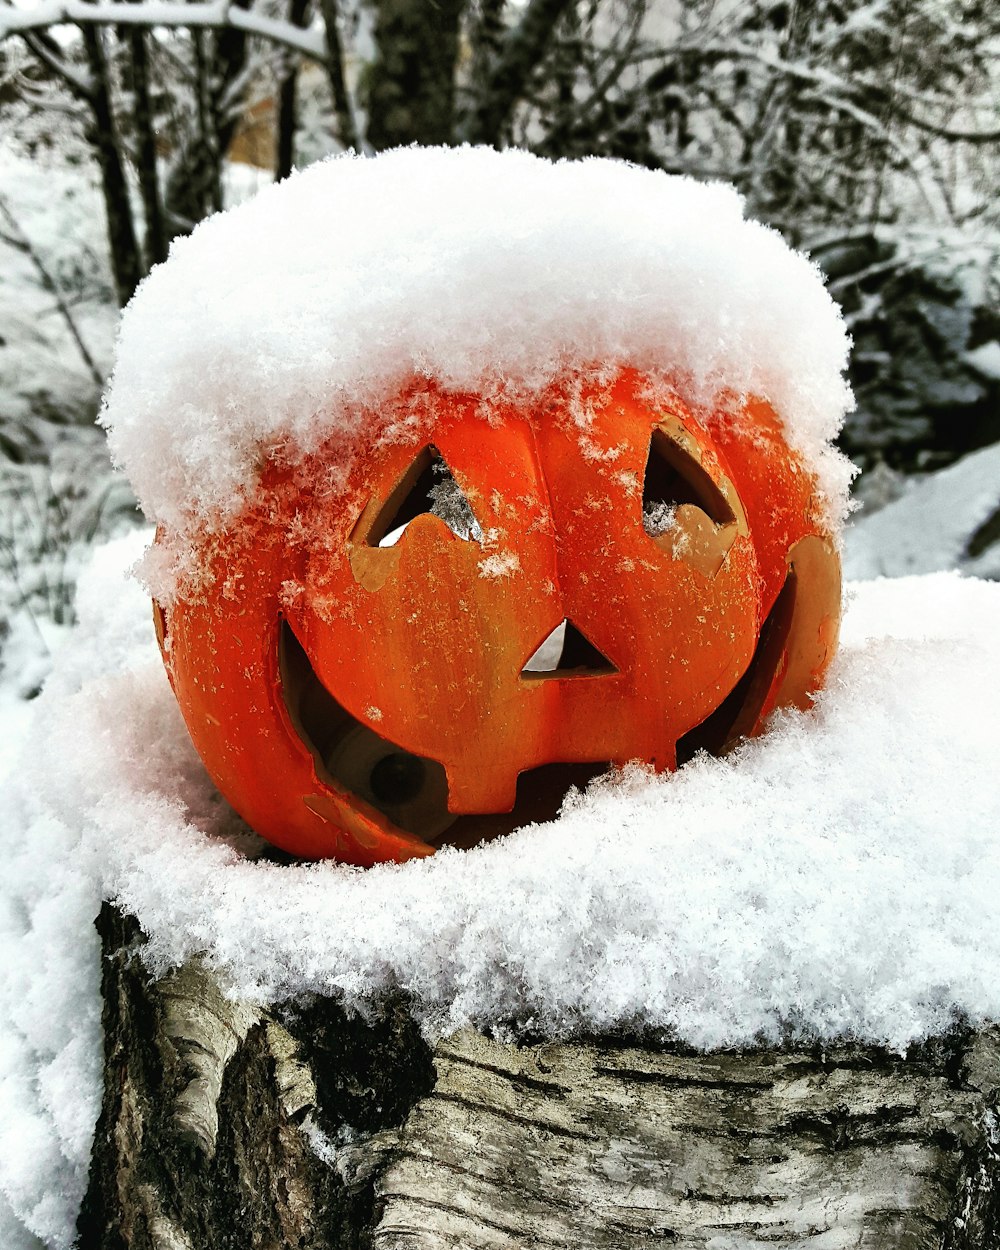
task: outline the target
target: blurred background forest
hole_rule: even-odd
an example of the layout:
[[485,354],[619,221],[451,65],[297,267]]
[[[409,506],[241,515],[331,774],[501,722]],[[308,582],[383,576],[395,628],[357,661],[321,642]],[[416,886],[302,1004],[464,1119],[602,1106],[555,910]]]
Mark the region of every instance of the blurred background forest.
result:
[[848,540],[847,573],[859,577],[952,567],[1000,578],[1000,211],[996,194],[1000,124],[1000,6],[987,0],[256,0],[3,0],[0,7],[0,659],[21,700],[36,692],[50,650],[71,618],[75,572],[90,543],[138,521],[127,486],[112,474],[94,418],[111,361],[118,310],[176,237],[270,181],[336,151],[375,151],[410,142],[517,145],[551,157],[601,154],[699,178],[732,180],[746,198],[748,214],[772,224],[821,265],[855,339],[851,374],[858,401],[841,444],[864,471],[856,487],[863,507]]

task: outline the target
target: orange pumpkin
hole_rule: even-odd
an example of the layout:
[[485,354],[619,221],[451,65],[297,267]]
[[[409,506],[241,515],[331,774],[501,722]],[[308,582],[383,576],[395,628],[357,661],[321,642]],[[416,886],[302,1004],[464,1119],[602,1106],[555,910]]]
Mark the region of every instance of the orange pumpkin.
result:
[[699,748],[719,752],[759,729],[776,706],[807,706],[834,653],[840,614],[840,564],[816,497],[816,478],[789,448],[774,412],[762,401],[732,402],[725,411],[695,413],[676,394],[658,397],[641,375],[624,369],[611,382],[598,376],[552,386],[531,404],[494,404],[484,420],[479,396],[444,394],[432,381],[413,381],[374,437],[345,460],[326,447],[293,466],[268,462],[257,495],[225,534],[206,536],[199,552],[204,584],[156,614],[165,663],[192,739],[220,790],[258,833],[290,853],[364,865],[428,854],[443,841],[465,843],[552,812],[570,782],[609,764],[640,760],[658,770],[672,769]]

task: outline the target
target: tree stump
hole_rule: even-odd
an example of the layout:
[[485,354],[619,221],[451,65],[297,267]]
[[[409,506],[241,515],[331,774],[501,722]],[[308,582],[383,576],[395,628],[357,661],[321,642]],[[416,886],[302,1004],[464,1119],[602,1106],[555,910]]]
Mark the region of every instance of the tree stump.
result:
[[138,923],[106,905],[98,922],[104,949],[105,1095],[79,1227],[81,1250],[330,1250],[365,1246],[378,1250],[520,1250],[532,1246],[626,1250],[657,1245],[718,1250],[848,1250],[996,1250],[1000,1245],[1000,1031],[963,1029],[901,1057],[868,1046],[696,1054],[619,1037],[511,1046],[468,1029],[429,1047],[402,999],[380,1004],[368,1020],[349,1016],[332,1000],[265,1010],[228,1000],[198,960],[156,982],[141,964]]

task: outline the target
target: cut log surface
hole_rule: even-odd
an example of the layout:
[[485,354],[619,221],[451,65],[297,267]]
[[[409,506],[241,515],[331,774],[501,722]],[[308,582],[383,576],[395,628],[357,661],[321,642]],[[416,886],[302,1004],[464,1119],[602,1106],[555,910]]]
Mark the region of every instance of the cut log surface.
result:
[[268,1250],[370,1247],[374,1250],[519,1250],[523,1247],[628,1248],[664,1246],[721,1250],[856,1250],[1000,1250],[1000,1031],[960,1029],[903,1057],[870,1047],[693,1055],[620,1037],[514,1046],[467,1029],[429,1048],[402,1000],[380,1004],[367,1020],[348,1016],[331,1000],[267,1011],[230,1001],[198,960],[155,982],[138,958],[142,937],[135,922],[106,906],[99,921],[105,952],[105,1094],[80,1226],[80,1250]]

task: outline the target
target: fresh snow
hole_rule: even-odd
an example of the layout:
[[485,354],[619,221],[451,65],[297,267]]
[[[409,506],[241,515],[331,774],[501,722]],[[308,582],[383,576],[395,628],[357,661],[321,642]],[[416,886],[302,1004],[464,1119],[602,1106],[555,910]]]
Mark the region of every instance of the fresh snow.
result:
[[92,922],[102,897],[115,898],[136,914],[151,937],[146,955],[157,973],[201,951],[233,993],[264,1003],[315,992],[338,995],[355,1008],[388,989],[404,988],[431,1035],[468,1022],[559,1035],[623,1026],[709,1048],[769,1041],[851,1037],[900,1049],[964,1016],[973,1023],[1000,1016],[1000,839],[1000,791],[995,780],[1000,704],[988,694],[1000,688],[1000,586],[949,574],[855,585],[850,592],[841,651],[813,713],[783,713],[767,734],[723,760],[700,757],[675,775],[656,778],[634,767],[567,800],[560,818],[480,848],[364,871],[329,863],[288,866],[260,859],[263,848],[213,790],[188,740],[155,648],[147,598],[121,571],[139,553],[133,539],[104,548],[80,588],[80,626],[58,656],[0,815],[5,875],[0,937],[7,956],[0,978],[0,1187],[21,1220],[55,1247],[69,1246],[100,1097],[99,958]]
[[969,547],[977,532],[1000,514],[1000,443],[969,454],[953,464],[921,480],[901,483],[903,494],[868,516],[863,508],[846,534],[845,571],[849,578],[866,579],[882,576],[897,577],[919,572],[959,569],[974,576],[1000,580],[1000,534],[995,525],[988,541]]
[[409,148],[364,158],[346,155],[320,162],[173,242],[169,260],[146,279],[123,316],[114,371],[103,414],[114,455],[134,485],[148,519],[165,526],[175,559],[182,563],[194,534],[222,526],[238,513],[268,455],[295,460],[337,435],[345,462],[354,447],[381,434],[380,409],[414,376],[435,378],[445,389],[482,395],[484,419],[498,395],[528,400],[555,377],[583,370],[629,366],[681,387],[690,402],[710,404],[721,395],[755,394],[770,401],[786,426],[787,437],[817,471],[831,523],[842,517],[852,468],[831,444],[853,399],[843,376],[849,339],[816,266],[788,248],[777,233],[745,218],[735,190],[598,158],[553,163],[521,151]]

